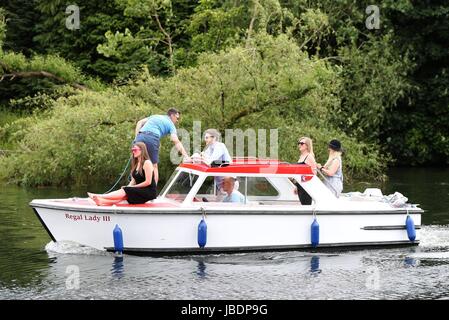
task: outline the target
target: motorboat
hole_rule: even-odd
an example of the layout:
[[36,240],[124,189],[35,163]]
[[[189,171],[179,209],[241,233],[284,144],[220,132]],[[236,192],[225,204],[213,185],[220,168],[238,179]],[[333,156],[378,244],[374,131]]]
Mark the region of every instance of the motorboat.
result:
[[[110,206],[97,206],[88,198],[46,199],[34,199],[30,204],[38,218],[54,242],[69,241],[101,250],[116,251],[132,254],[186,254],[236,252],[267,250],[289,250],[330,248],[335,247],[415,245],[419,244],[422,209],[416,204],[408,203],[408,199],[398,193],[389,196],[383,195],[379,189],[368,189],[364,192],[345,193],[337,197],[312,170],[310,166],[303,164],[292,164],[272,159],[234,158],[231,164],[211,167],[203,163],[181,163],[175,170],[156,199],[143,204],[133,205],[124,202]],[[234,181],[233,192],[238,191],[244,201],[234,202],[224,202],[227,195],[221,187],[221,182],[229,176]],[[299,183],[312,199],[312,204],[301,205],[294,182]]]

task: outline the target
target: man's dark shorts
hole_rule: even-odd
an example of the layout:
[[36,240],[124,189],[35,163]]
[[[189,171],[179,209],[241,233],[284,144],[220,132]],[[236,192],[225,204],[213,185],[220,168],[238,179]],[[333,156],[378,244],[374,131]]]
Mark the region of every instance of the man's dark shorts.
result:
[[159,136],[155,134],[148,132],[144,132],[146,133],[139,133],[133,143],[137,142],[141,142],[145,143],[150,159],[154,165],[158,163],[158,156],[159,152],[160,140]]

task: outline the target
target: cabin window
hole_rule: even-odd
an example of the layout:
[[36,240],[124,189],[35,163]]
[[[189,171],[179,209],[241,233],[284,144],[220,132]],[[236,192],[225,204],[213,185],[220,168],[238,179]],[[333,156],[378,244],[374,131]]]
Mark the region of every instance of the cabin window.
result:
[[184,201],[184,200],[197,180],[198,179],[198,175],[192,173],[186,172],[181,172],[176,179],[164,197],[180,202]]
[[171,183],[175,178],[178,173],[178,170],[175,170],[167,181],[160,193],[160,195],[164,195]]
[[197,195],[206,196],[216,195],[216,192],[219,188],[219,177],[209,176],[204,180],[204,181],[197,194]]
[[[279,193],[267,179],[263,177],[247,177],[247,193],[248,197],[278,197]],[[241,177],[241,190],[245,190],[245,178]]]
[[[194,197],[193,201],[198,202],[198,201],[207,202],[230,202],[225,198],[229,195],[223,190],[223,182],[226,177],[224,176],[209,176],[205,178],[205,179],[198,192]],[[242,177],[238,178],[233,176],[234,180],[234,188],[233,190],[237,191],[243,196],[244,189],[242,189],[239,181],[241,181]],[[243,201],[239,203],[244,203]]]

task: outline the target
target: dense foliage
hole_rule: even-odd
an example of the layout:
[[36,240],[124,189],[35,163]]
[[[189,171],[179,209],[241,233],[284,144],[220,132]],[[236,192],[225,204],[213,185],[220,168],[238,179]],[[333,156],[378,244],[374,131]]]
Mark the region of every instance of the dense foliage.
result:
[[413,71],[407,79],[413,88],[408,94],[397,101],[397,106],[387,117],[379,139],[387,143],[388,149],[400,163],[416,165],[433,163],[446,166],[449,162],[449,52],[448,48],[449,38],[449,5],[447,1],[440,0],[436,1],[416,1],[400,10],[391,13],[391,18],[395,23],[398,44],[404,51],[409,52],[414,64]]
[[[184,110],[183,127],[191,131],[194,120],[201,120],[202,130],[212,126],[221,129],[279,129],[279,157],[292,162],[298,156],[294,142],[298,136],[309,135],[315,140],[318,160],[325,161],[327,140],[338,137],[346,147],[345,169],[349,176],[383,177],[386,164],[392,160],[399,164],[449,164],[449,120],[448,69],[449,5],[443,1],[385,0],[380,5],[380,29],[367,29],[366,21],[372,18],[368,1],[344,0],[200,0],[151,0],[77,1],[80,11],[80,29],[66,29],[66,2],[59,0],[10,1],[2,3],[0,13],[0,109],[3,118],[0,122],[0,148],[14,149],[0,160],[1,175],[19,183],[40,184],[82,183],[113,179],[126,161],[135,121],[153,112],[162,113],[171,105]],[[161,155],[163,176],[173,169],[168,160],[170,143],[165,141]],[[30,170],[25,174],[20,168],[25,163]],[[63,146],[63,152],[56,152],[56,145]]]
[[[279,156],[284,160],[296,161],[298,156],[295,141],[306,131],[315,141],[320,160],[325,162],[326,144],[329,137],[339,136],[348,149],[346,166],[351,172],[360,176],[374,176],[383,171],[378,152],[375,148],[360,143],[343,134],[329,124],[330,115],[327,111],[340,103],[336,94],[339,90],[338,72],[322,61],[312,60],[285,36],[274,38],[268,35],[257,35],[249,47],[237,47],[218,54],[201,55],[199,66],[180,70],[175,76],[163,79],[144,73],[127,86],[98,93],[85,91],[67,98],[60,98],[41,118],[31,117],[21,121],[18,128],[10,128],[21,144],[20,153],[13,157],[4,158],[0,164],[7,169],[10,178],[25,184],[42,184],[78,182],[82,183],[95,182],[114,177],[126,161],[135,123],[143,115],[163,113],[167,106],[182,106],[185,111],[182,126],[192,133],[193,121],[201,119],[202,130],[213,126],[224,133],[225,129],[277,128],[279,132]],[[168,177],[173,169],[169,160],[171,143],[164,143],[161,158],[161,177]],[[182,136],[184,144],[191,154],[192,136]],[[367,155],[372,157],[373,161],[368,160]]]

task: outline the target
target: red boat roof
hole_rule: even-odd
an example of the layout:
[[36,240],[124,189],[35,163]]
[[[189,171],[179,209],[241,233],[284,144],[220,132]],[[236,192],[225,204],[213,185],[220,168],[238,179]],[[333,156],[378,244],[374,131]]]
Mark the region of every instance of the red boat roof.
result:
[[203,172],[214,173],[236,173],[240,174],[249,173],[276,174],[313,174],[311,167],[304,164],[292,164],[280,161],[276,159],[239,158],[234,158],[232,163],[230,165],[222,167],[211,167],[203,163],[181,163],[178,167],[191,169]]

